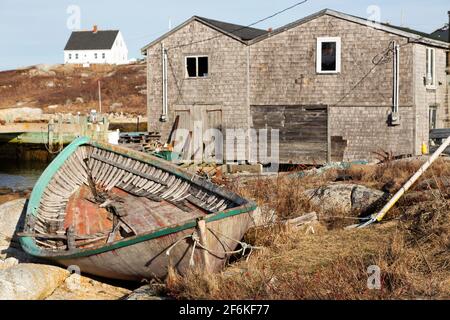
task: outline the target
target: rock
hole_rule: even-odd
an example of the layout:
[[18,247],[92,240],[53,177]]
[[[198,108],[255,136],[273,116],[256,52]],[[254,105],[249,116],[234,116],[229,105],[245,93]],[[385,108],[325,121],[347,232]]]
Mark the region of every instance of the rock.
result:
[[147,89],[141,89],[143,90],[139,90],[139,94],[146,95],[147,93]]
[[113,103],[110,107],[110,111],[115,112],[118,108],[122,108],[123,106],[123,104],[118,102]]
[[4,109],[0,110],[0,120],[4,120],[6,121],[13,122],[16,120],[21,119],[34,120],[41,119],[43,113],[42,109],[38,108],[22,107],[18,108],[14,108]]
[[5,260],[0,260],[0,270],[4,270],[19,264],[19,260],[13,257],[10,257]]
[[84,103],[84,99],[81,97],[77,97],[75,101],[77,103],[83,104]]
[[89,76],[89,74],[87,73],[81,73],[80,76],[84,78],[90,77]]
[[21,229],[23,225],[24,221],[26,204],[27,200],[22,198],[5,203],[0,206],[0,246],[9,246],[13,242],[18,243],[18,239],[15,233]]
[[436,177],[429,179],[424,180],[417,184],[418,185],[414,188],[417,190],[426,190],[442,188],[445,189],[450,187],[450,177],[444,176],[440,176],[442,177]]
[[30,69],[28,73],[28,74],[30,77],[45,76],[56,76],[56,72],[54,71],[45,71],[37,69]]
[[47,72],[51,71],[59,66],[60,65],[54,64],[37,64],[39,65],[35,65],[34,68],[40,71]]
[[50,81],[46,83],[46,86],[52,88],[50,87],[55,87],[55,83],[52,81]]
[[55,290],[50,296],[46,297],[46,300],[115,300],[120,299],[131,293],[130,290],[105,284],[77,274],[72,274],[57,288]]
[[65,105],[71,105],[72,104],[72,100],[70,99],[66,99]]
[[0,270],[0,300],[38,300],[46,298],[56,290],[70,274],[67,270],[54,266],[35,264],[19,264],[4,270]]
[[20,198],[20,199],[13,200],[0,205],[0,259],[3,260],[12,257],[16,259],[20,262],[40,262],[43,260],[29,255],[23,251],[19,242],[16,232],[22,230],[25,217],[27,199]]
[[258,227],[267,225],[272,224],[276,222],[278,218],[274,210],[269,208],[265,206],[261,206],[256,209],[251,216],[252,218],[252,222],[251,226],[254,227]]
[[167,298],[160,295],[154,286],[150,285],[145,285],[135,290],[124,299],[126,300],[166,300]]
[[50,109],[55,109],[59,107],[59,105],[57,104],[55,105],[51,105],[46,108]]
[[369,213],[376,206],[383,201],[386,195],[384,192],[377,190],[368,188],[364,186],[353,184],[330,184],[316,189],[305,190],[305,193],[313,204],[318,207],[323,211],[332,211],[334,212],[339,211],[343,213],[349,213],[353,211],[357,211],[363,214]]

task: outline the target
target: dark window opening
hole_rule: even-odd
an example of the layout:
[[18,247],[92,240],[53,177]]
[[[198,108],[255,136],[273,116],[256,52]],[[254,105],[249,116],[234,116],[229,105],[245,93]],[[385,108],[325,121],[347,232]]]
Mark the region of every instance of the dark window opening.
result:
[[429,130],[436,129],[437,119],[437,108],[435,107],[430,107],[429,110]]
[[321,70],[324,71],[336,71],[336,42],[322,42],[321,53]]
[[207,77],[209,72],[208,57],[187,57],[186,60],[186,65],[187,77],[192,78],[203,77]]
[[207,77],[208,75],[208,57],[199,57],[198,60],[198,77]]
[[197,63],[197,59],[195,58],[188,58],[186,59],[187,69],[188,77],[196,77]]

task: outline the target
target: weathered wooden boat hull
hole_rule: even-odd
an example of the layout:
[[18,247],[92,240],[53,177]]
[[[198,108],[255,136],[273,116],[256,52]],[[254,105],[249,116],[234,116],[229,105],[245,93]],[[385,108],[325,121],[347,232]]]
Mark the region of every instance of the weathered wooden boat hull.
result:
[[89,255],[84,257],[77,256],[72,258],[54,259],[59,263],[74,270],[78,268],[82,272],[108,278],[137,281],[144,279],[165,277],[169,267],[173,267],[179,274],[183,275],[191,268],[199,267],[207,272],[215,272],[221,270],[226,263],[229,256],[225,251],[233,251],[236,247],[236,243],[223,237],[218,234],[214,235],[214,231],[218,231],[224,234],[228,233],[230,239],[240,239],[252,223],[252,218],[247,214],[231,216],[223,220],[206,223],[211,230],[207,235],[206,247],[212,251],[222,253],[218,255],[206,253],[208,261],[204,261],[204,250],[198,247],[194,248],[194,265],[190,265],[191,255],[194,246],[190,238],[184,239],[170,250],[170,256],[165,253],[177,241],[195,232],[197,228],[190,228],[179,232],[173,233],[150,240],[96,254]]
[[[83,273],[115,279],[139,281],[146,278],[161,278],[166,275],[169,267],[175,268],[180,274],[185,274],[190,267],[199,267],[208,272],[219,271],[227,261],[230,255],[238,246],[240,240],[253,222],[252,213],[256,208],[255,204],[240,197],[221,187],[212,184],[167,162],[147,154],[98,142],[93,142],[86,138],[79,138],[61,152],[44,172],[38,181],[30,197],[24,231],[20,240],[25,251],[32,255],[49,259]],[[166,205],[173,204],[173,210],[182,216],[183,202],[187,198],[190,206],[198,205],[199,209],[183,216],[189,218],[172,224],[173,217],[155,212],[151,223],[166,221],[166,225],[158,224],[156,228],[146,231],[139,225],[134,235],[95,245],[88,245],[77,247],[70,246],[68,234],[64,245],[59,240],[48,240],[49,235],[61,240],[69,222],[78,228],[81,236],[89,236],[89,225],[77,224],[77,219],[86,219],[83,223],[87,224],[91,218],[92,211],[72,207],[75,212],[68,214],[69,205],[79,190],[87,184],[87,176],[81,163],[76,162],[84,157],[90,161],[85,164],[94,171],[93,176],[100,185],[111,191],[117,186],[132,193],[137,197],[146,197]],[[86,151],[78,149],[87,145],[92,149],[87,156]],[[127,164],[131,169],[119,166],[120,161]]]

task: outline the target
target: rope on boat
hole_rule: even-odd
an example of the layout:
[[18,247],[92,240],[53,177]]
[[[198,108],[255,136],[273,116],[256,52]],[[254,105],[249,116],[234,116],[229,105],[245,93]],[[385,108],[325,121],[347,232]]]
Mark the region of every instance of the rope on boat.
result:
[[169,247],[166,251],[166,255],[169,256],[172,249],[184,240],[190,238],[193,242],[193,246],[190,257],[190,263],[189,261],[190,266],[194,266],[194,253],[197,246],[203,249],[209,253],[213,255],[218,255],[225,254],[225,255],[242,253],[240,255],[244,256],[247,250],[250,250],[249,254],[246,260],[247,262],[254,249],[262,249],[262,247],[253,246],[247,243],[237,240],[233,239],[218,231],[208,228],[208,230],[214,234],[214,232],[219,234],[230,240],[235,242],[241,245],[241,249],[230,251],[223,251],[219,252],[212,250],[201,244],[200,239],[196,231],[189,235],[187,235],[179,239]]

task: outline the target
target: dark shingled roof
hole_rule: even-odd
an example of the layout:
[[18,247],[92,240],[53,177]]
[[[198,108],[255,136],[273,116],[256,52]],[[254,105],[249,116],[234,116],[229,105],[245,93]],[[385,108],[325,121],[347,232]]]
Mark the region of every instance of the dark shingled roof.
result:
[[73,31],[64,49],[65,50],[100,50],[111,49],[119,31],[117,30],[100,30],[95,33],[91,31]]
[[223,31],[234,35],[241,39],[241,40],[246,41],[251,40],[268,32],[265,30],[234,24],[215,20],[201,17],[196,17],[199,19]]
[[449,33],[449,27],[444,27],[437,30],[432,33],[431,34],[431,35],[434,39],[442,41],[449,42],[449,37],[448,39]]

